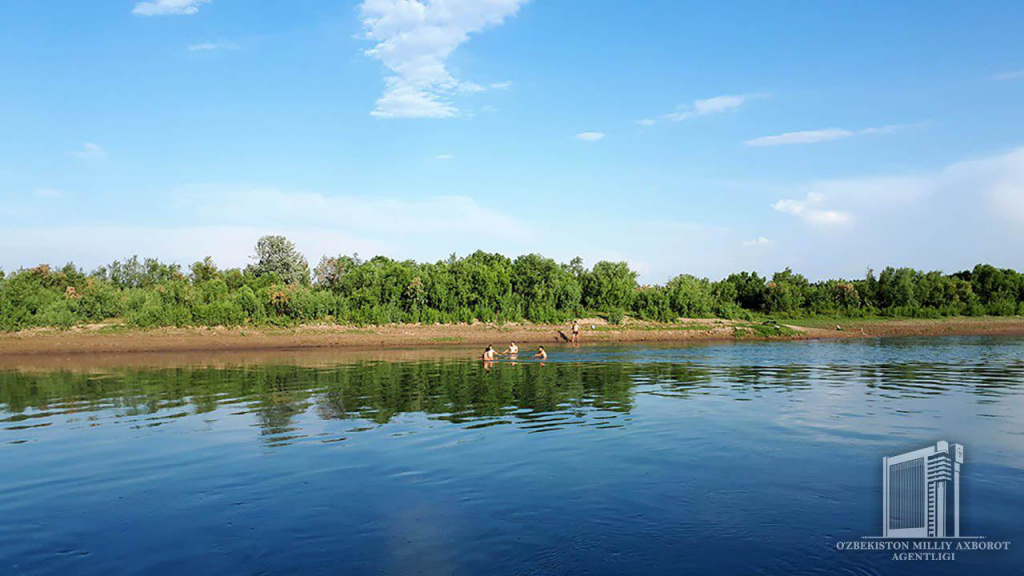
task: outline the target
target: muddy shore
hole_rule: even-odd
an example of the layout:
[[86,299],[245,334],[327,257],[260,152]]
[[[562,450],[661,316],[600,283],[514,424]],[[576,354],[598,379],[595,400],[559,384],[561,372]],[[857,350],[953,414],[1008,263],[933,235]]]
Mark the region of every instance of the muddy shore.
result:
[[[373,327],[348,327],[328,325],[314,325],[283,329],[249,328],[168,328],[149,330],[132,330],[116,324],[79,327],[68,330],[39,329],[0,335],[0,366],[23,363],[30,358],[110,357],[125,354],[139,355],[225,353],[314,350],[329,351],[342,349],[376,357],[381,350],[419,348],[470,348],[493,344],[500,349],[512,340],[525,347],[565,345],[557,331],[568,331],[566,326],[538,325],[495,325],[478,323],[473,325],[404,325]],[[881,319],[834,321],[820,319],[785,321],[777,334],[758,328],[758,323],[713,319],[690,319],[671,324],[631,322],[622,326],[612,326],[599,319],[584,319],[582,343],[675,342],[774,339],[847,338],[946,335],[1024,335],[1024,318],[1006,318],[956,318],[932,320],[906,319]],[[396,356],[391,352],[381,357]]]

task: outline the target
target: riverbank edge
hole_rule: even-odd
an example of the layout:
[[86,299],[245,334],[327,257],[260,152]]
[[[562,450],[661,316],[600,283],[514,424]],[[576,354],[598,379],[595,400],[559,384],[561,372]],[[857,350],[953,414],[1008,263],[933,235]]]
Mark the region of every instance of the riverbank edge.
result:
[[[478,323],[470,325],[394,325],[374,327],[351,327],[331,325],[306,325],[288,328],[164,328],[145,330],[130,329],[118,324],[91,325],[64,330],[37,329],[0,335],[0,356],[24,356],[88,354],[320,349],[335,348],[371,349],[489,345],[502,349],[512,341],[528,346],[565,344],[558,332],[568,332],[567,327],[559,325],[511,324],[500,325]],[[620,326],[611,325],[600,319],[583,319],[582,343],[687,342],[734,340],[795,340],[825,338],[867,338],[905,336],[968,335],[1024,335],[1024,317],[959,317],[939,319],[813,319],[779,320],[780,329],[760,322],[717,319],[682,319],[670,325],[632,321]]]

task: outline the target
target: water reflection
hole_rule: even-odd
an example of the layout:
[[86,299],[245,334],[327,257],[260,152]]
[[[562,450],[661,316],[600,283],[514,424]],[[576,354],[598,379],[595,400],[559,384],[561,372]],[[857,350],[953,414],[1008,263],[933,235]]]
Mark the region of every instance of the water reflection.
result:
[[969,532],[1020,543],[1019,498],[1024,489],[1024,339],[946,339],[765,344],[554,349],[548,362],[497,362],[487,370],[471,352],[403,354],[393,363],[376,356],[257,359],[119,366],[113,361],[58,370],[23,368],[0,371],[0,531],[15,536],[0,538],[0,574],[179,574],[183,573],[314,574],[446,573],[456,574],[604,573],[857,574],[899,572],[913,574],[1007,573],[1024,560],[1020,547],[1003,556],[975,556],[950,564],[892,565],[885,556],[836,553],[835,542],[878,533],[880,458],[945,439],[969,447],[962,523]]
[[[919,361],[929,350],[902,360],[871,363],[873,346],[845,347],[846,354],[841,362],[765,364],[759,356],[764,348],[734,347],[686,349],[592,348],[548,362],[498,362],[485,366],[467,359],[392,362],[358,361],[350,364],[309,366],[262,364],[230,367],[106,368],[98,372],[71,371],[41,372],[9,370],[0,372],[0,423],[10,443],[33,439],[32,430],[48,427],[63,418],[93,427],[113,424],[153,428],[179,419],[207,415],[213,418],[252,415],[262,437],[275,447],[306,437],[296,418],[363,421],[349,433],[387,424],[402,414],[421,414],[470,429],[509,424],[533,433],[577,425],[611,426],[616,419],[631,412],[638,397],[645,395],[686,399],[711,396],[746,402],[771,393],[781,393],[803,402],[814,401],[812,389],[855,390],[862,409],[874,399],[920,399],[954,393],[975,397],[979,403],[1019,394],[1024,380],[1024,366],[1017,341],[997,341],[999,346],[986,348],[986,358],[971,357],[972,347],[948,347],[941,361]],[[906,352],[906,344],[896,340],[885,354]],[[917,410],[916,405],[900,404],[894,410]],[[995,410],[991,416],[998,417],[1006,413]]]

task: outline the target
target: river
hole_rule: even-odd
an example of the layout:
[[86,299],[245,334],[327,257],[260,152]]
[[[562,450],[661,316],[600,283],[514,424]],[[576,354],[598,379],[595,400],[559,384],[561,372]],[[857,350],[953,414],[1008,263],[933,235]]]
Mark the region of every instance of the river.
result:
[[[312,358],[222,360],[35,367],[0,369],[0,574],[489,574],[1020,574],[1024,564],[1024,338],[936,337],[693,345],[552,347],[546,363],[528,359],[481,365],[477,350],[358,355],[322,352]],[[842,549],[847,542],[875,542],[882,533],[882,458],[934,445],[940,440],[964,445],[961,505],[961,541],[1010,542],[1007,550],[958,551],[952,559],[896,559],[892,551]]]

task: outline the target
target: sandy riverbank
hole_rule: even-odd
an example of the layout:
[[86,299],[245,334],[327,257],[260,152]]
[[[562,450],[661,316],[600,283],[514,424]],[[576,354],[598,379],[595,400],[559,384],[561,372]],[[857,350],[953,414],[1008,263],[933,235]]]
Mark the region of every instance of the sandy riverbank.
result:
[[[115,324],[80,327],[67,330],[40,329],[0,335],[0,358],[35,355],[66,356],[84,354],[161,353],[320,349],[367,349],[488,345],[502,347],[512,340],[529,347],[541,344],[554,345],[561,342],[557,330],[567,330],[565,326],[537,325],[480,325],[403,325],[359,328],[328,325],[312,325],[285,329],[263,328],[168,328],[149,330],[131,330]],[[783,321],[785,328],[777,335],[760,328],[758,323],[713,319],[691,319],[672,324],[631,322],[622,326],[612,326],[599,319],[584,320],[583,343],[644,342],[677,342],[742,339],[783,339],[881,337],[917,335],[1024,335],[1024,318],[955,318],[932,320],[902,319],[840,320],[843,330],[836,330],[836,321],[819,319]]]

